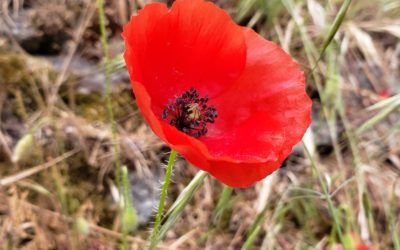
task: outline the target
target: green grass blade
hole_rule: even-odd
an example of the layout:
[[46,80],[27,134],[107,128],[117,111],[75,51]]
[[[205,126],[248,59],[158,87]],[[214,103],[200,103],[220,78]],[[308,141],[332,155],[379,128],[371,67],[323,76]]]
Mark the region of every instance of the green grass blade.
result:
[[352,0],[345,0],[342,5],[333,23],[328,32],[328,34],[324,41],[324,42],[319,53],[318,59],[316,61],[314,66],[311,71],[311,73],[313,73],[317,66],[319,61],[321,60],[327,49],[331,43],[334,37],[344,20],[348,9],[350,5],[351,1]]
[[214,225],[218,225],[222,216],[224,213],[229,204],[229,200],[234,189],[228,186],[224,185],[224,187],[220,197],[217,205],[213,213],[213,221]]
[[155,242],[157,243],[161,241],[172,226],[182,213],[187,204],[190,202],[194,194],[200,186],[207,175],[207,172],[199,171],[196,175],[188,185],[181,193],[177,199],[168,211],[165,217],[166,217],[165,221],[158,232],[157,237]]
[[393,103],[381,111],[366,122],[356,131],[359,135],[364,133],[369,130],[375,125],[382,121],[383,120],[399,108],[400,108],[400,103],[395,102]]
[[320,52],[319,59],[317,60],[317,64],[318,62],[322,57],[340,27],[342,23],[345,18],[346,14],[351,2],[351,0],[345,0],[342,5],[330,29],[329,30],[328,35],[325,40],[322,46],[322,48]]
[[397,103],[400,104],[400,94],[393,96],[389,98],[384,99],[380,101],[375,104],[368,107],[367,110],[367,111],[371,111],[384,108],[393,104],[393,103]]
[[239,22],[243,21],[244,18],[254,9],[255,9],[258,4],[259,4],[259,0],[244,0],[239,3],[238,8],[237,6],[238,11],[235,18],[236,21]]
[[254,242],[260,231],[262,229],[262,225],[265,220],[266,211],[267,211],[265,207],[257,216],[250,228],[247,235],[247,238],[241,249],[242,250],[251,250],[253,246]]

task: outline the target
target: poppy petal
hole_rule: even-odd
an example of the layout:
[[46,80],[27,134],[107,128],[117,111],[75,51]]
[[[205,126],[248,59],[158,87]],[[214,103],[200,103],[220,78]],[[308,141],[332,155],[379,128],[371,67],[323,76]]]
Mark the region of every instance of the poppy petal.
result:
[[[231,169],[225,174],[221,169],[221,164],[212,164],[210,172],[226,183],[230,182],[229,178],[240,176],[242,166],[249,175],[254,175],[254,179],[244,175],[241,186],[245,186],[262,178],[278,168],[291,151],[293,146],[300,140],[311,122],[311,101],[305,91],[305,82],[303,73],[291,57],[275,44],[264,39],[252,30],[243,28],[247,45],[247,65],[241,77],[232,85],[231,89],[211,101],[220,114],[214,125],[209,127],[208,135],[199,139],[205,143],[209,151],[215,156],[228,155],[237,160],[246,161],[258,159],[262,162],[275,160],[268,164],[261,164],[257,167],[249,168],[243,165],[238,167],[237,173]],[[235,183],[239,183],[236,179]]]
[[125,58],[133,79],[144,84],[147,90],[152,97],[155,104],[161,108],[172,98],[195,86],[200,93],[207,93],[210,97],[218,94],[230,86],[231,82],[238,78],[244,67],[246,55],[246,47],[243,34],[240,28],[234,23],[226,12],[211,3],[200,0],[178,0],[173,5],[170,12],[164,4],[157,3],[146,5],[137,16],[133,16],[130,22],[124,28],[123,36],[126,42],[126,49]]

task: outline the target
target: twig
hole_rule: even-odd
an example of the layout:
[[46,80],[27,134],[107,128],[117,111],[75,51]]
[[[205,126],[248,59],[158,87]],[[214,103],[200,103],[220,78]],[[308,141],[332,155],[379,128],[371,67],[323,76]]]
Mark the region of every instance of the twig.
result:
[[63,63],[61,71],[57,78],[49,98],[49,105],[51,108],[53,103],[54,104],[57,98],[57,94],[59,89],[63,83],[66,77],[68,69],[79,44],[79,42],[84,32],[90,23],[90,21],[95,11],[95,5],[88,1],[86,8],[80,22],[73,39],[73,45],[69,49],[67,56]]
[[10,176],[0,179],[0,187],[3,186],[7,186],[12,184],[18,181],[38,173],[70,157],[80,151],[77,149],[75,149],[64,154],[46,163],[36,166],[24,171],[18,173],[14,175]]

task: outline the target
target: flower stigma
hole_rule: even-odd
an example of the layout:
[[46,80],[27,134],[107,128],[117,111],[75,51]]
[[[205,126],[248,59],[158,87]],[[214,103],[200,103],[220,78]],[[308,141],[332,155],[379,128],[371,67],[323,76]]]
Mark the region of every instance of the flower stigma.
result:
[[207,95],[201,98],[196,89],[190,87],[190,90],[186,91],[180,96],[176,96],[174,100],[170,99],[168,104],[166,105],[166,109],[163,110],[162,117],[165,120],[171,125],[176,127],[179,130],[193,137],[197,138],[204,135],[208,132],[207,123],[214,123],[214,122],[218,115],[216,108],[213,106],[208,106],[207,103],[209,99]]

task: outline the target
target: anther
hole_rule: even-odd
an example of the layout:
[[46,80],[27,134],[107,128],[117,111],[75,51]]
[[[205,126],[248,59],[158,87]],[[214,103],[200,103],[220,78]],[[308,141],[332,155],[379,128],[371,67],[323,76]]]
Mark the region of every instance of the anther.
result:
[[204,135],[208,132],[207,123],[214,123],[214,122],[218,115],[216,108],[213,106],[208,106],[207,103],[209,99],[207,95],[205,97],[201,97],[195,88],[190,88],[190,90],[184,92],[182,95],[178,96],[173,100],[170,99],[168,104],[166,105],[166,109],[164,109],[162,115],[162,119],[167,120],[171,126],[175,126],[179,130],[189,135],[197,138]]

